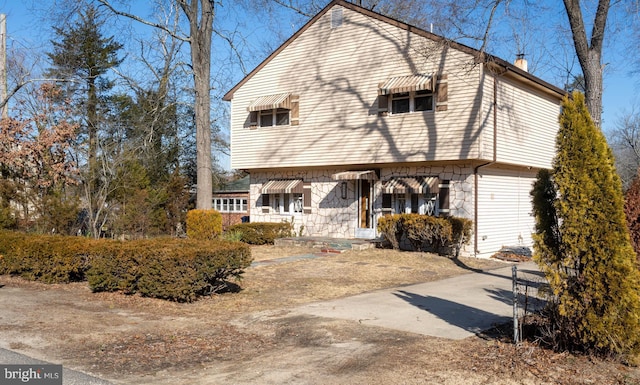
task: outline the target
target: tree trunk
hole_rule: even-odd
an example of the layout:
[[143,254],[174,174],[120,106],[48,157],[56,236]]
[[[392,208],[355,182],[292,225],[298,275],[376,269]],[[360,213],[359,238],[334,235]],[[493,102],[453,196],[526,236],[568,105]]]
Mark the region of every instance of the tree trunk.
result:
[[[196,209],[212,209],[212,176],[210,110],[210,83],[211,47],[214,13],[214,0],[192,0],[190,5],[180,2],[183,10],[189,19],[190,27],[190,41],[195,93],[195,105],[197,165],[197,172]],[[198,15],[198,5],[201,1],[201,15]]]
[[90,75],[88,80],[87,125],[88,139],[89,143],[88,150],[88,177],[86,181],[88,194],[89,216],[92,226],[92,233],[95,238],[99,238],[101,226],[95,225],[99,216],[98,197],[98,183],[97,160],[97,128],[98,124],[97,111],[98,100],[95,82],[95,77]]
[[191,50],[191,56],[194,81],[195,101],[194,109],[196,130],[197,172],[196,209],[212,209],[212,167],[211,144],[210,93],[211,45],[213,31],[214,9],[215,0],[173,0],[182,10],[189,22],[190,31],[188,37],[180,37],[165,26],[147,21],[132,14],[115,10],[108,0],[97,0],[102,4],[106,6],[118,15],[122,15],[151,26],[162,29],[178,39],[189,42]]
[[601,127],[603,80],[603,70],[601,64],[600,54],[590,50],[589,56],[582,67],[583,74],[585,81],[585,103],[596,126]]
[[610,0],[599,0],[593,24],[590,43],[587,39],[584,22],[580,5],[580,0],[564,0],[565,8],[571,28],[575,49],[583,74],[585,81],[585,103],[596,126],[601,127],[603,79],[603,70],[601,60],[602,49],[606,23],[608,12],[610,5]]

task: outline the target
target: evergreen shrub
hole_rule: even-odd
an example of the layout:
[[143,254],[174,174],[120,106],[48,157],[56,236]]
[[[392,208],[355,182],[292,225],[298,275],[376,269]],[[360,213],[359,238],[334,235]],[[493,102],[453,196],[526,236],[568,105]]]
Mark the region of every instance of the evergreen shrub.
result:
[[0,275],[5,274],[10,274],[13,268],[9,265],[14,263],[14,248],[23,241],[24,235],[20,233],[6,230],[0,230]]
[[451,249],[455,256],[458,256],[460,251],[462,247],[470,242],[473,231],[473,221],[466,218],[450,216],[452,217],[445,217],[451,225],[452,231],[452,238],[450,243]]
[[469,242],[472,230],[472,221],[465,218],[453,217],[438,217],[416,214],[395,214],[382,216],[378,221],[378,230],[389,242],[394,249],[400,249],[403,239],[410,243],[412,250],[437,252],[443,254],[452,254],[457,256],[462,245]]
[[35,235],[0,230],[0,274],[18,275],[26,279],[50,283],[63,283],[88,280],[91,291],[121,291],[128,294],[137,293],[145,296],[185,302],[223,289],[231,279],[239,280],[245,268],[249,266],[252,260],[249,246],[243,243],[218,240],[210,241],[201,241],[166,238],[133,241],[99,240],[81,237],[69,236]]
[[10,207],[4,207],[0,205],[0,229],[11,229],[15,227],[16,223],[16,221],[13,215],[12,211]]
[[64,283],[81,281],[85,279],[85,273],[88,268],[91,254],[89,240],[83,238],[52,235],[30,235],[13,232],[1,232],[0,237],[0,254],[2,258],[0,262],[0,273],[18,275],[26,279],[48,283]]
[[227,232],[231,233],[236,232],[240,234],[240,240],[243,242],[254,245],[274,244],[275,239],[289,237],[293,236],[293,226],[291,222],[284,221],[286,222],[260,222],[242,223],[229,226]]
[[124,242],[119,245],[110,245],[103,251],[111,258],[97,258],[87,273],[89,284],[93,291],[122,291],[126,293],[138,293],[144,296],[183,302],[191,302],[202,296],[224,289],[230,279],[240,279],[244,269],[248,267],[252,261],[249,247],[241,242],[157,239]]
[[402,239],[403,231],[400,220],[400,215],[384,215],[378,219],[377,227],[379,232],[391,245],[394,250],[399,250]]
[[637,358],[640,351],[640,275],[626,225],[621,183],[615,169],[613,155],[601,131],[592,121],[581,93],[575,91],[572,98],[563,99],[560,126],[556,140],[556,154],[551,171],[541,170],[532,192],[536,222],[534,238],[534,259],[545,274],[553,293],[549,303],[550,328],[545,337],[555,348],[582,351],[604,355],[619,354]]
[[452,238],[452,225],[444,218],[415,214],[400,214],[400,221],[404,235],[410,243],[413,250],[420,251],[440,251]]
[[195,209],[188,212],[186,217],[187,237],[194,240],[212,240],[217,238],[222,232],[223,227],[222,224],[222,217],[221,213],[215,210],[205,210]]

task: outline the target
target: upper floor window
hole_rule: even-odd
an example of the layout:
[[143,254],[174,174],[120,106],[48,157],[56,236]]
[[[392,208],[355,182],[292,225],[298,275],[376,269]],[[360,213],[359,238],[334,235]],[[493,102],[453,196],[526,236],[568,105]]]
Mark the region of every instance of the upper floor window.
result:
[[299,97],[286,92],[282,94],[278,94],[260,97],[254,100],[247,109],[250,113],[248,122],[250,128],[277,126],[293,125],[298,125]]
[[259,111],[259,126],[262,127],[274,126],[289,125],[290,119],[290,110],[282,108],[274,109]]
[[447,75],[431,75],[417,74],[390,78],[379,84],[378,93],[378,115],[385,116],[389,113],[394,114],[398,114],[427,111],[446,111],[448,98],[447,91]]
[[428,111],[433,110],[433,101],[434,99],[432,91],[424,90],[422,91],[418,91],[414,92],[413,98],[414,104],[414,111]]
[[421,90],[419,91],[415,91],[400,93],[395,93],[391,95],[391,110],[392,114],[397,114],[424,111],[433,111],[433,93],[429,90]]
[[393,114],[410,112],[410,93],[406,92],[407,93],[398,93],[392,94],[391,100],[392,108],[392,112]]

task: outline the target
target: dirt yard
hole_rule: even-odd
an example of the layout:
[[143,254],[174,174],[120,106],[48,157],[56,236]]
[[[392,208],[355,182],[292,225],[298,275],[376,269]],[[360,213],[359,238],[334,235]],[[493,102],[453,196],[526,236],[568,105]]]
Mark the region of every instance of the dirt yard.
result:
[[291,309],[302,304],[341,297],[378,289],[434,280],[466,273],[471,269],[490,269],[505,264],[497,261],[464,259],[458,264],[447,258],[421,253],[398,252],[375,249],[279,263],[273,259],[308,254],[319,250],[266,246],[252,248],[255,260],[263,263],[247,270],[237,291],[213,296],[190,304],[181,304],[114,293],[91,293],[86,284],[44,285],[6,276],[0,276],[0,346],[41,359],[47,360],[109,380],[117,384],[490,384],[640,384],[640,370],[617,363],[549,351],[528,342],[516,347],[506,337],[492,334],[455,341],[366,326],[356,322],[312,317],[294,313]]

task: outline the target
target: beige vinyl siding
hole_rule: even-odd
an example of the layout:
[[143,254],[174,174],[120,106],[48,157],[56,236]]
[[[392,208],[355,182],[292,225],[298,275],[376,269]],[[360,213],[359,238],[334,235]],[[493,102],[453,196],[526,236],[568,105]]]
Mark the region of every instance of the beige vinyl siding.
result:
[[504,246],[525,246],[530,247],[532,243],[532,234],[534,230],[534,218],[531,214],[532,210],[530,192],[535,179],[535,172],[526,170],[513,170],[497,168],[481,169],[478,178],[478,244],[476,248],[480,257],[490,256]]
[[[331,11],[319,19],[237,90],[232,101],[231,142],[231,167],[242,169],[309,166],[428,161],[477,158],[479,147],[477,118],[480,101],[476,96],[480,86],[478,66],[473,66],[471,56],[451,48],[444,52],[433,49],[433,42],[391,25],[343,8],[343,23],[341,27],[330,29]],[[446,73],[448,77],[448,111],[430,111],[382,117],[378,115],[378,85],[391,77],[417,73]],[[284,92],[299,95],[300,125],[249,128],[247,106],[257,97]]]
[[511,80],[498,76],[497,98],[498,102],[498,115],[497,160],[502,163],[530,166],[537,168],[550,168],[552,160],[555,154],[555,140],[558,127],[558,116],[560,112],[560,101],[543,95],[531,89],[527,89]]
[[481,135],[480,142],[480,159],[489,160],[493,160],[494,154],[494,133],[495,129],[494,125],[494,76],[485,69],[484,70],[482,76],[482,92],[480,96],[482,102],[480,115],[478,119],[479,123],[478,124],[482,127],[480,131]]

